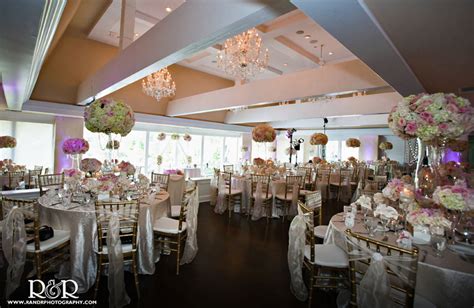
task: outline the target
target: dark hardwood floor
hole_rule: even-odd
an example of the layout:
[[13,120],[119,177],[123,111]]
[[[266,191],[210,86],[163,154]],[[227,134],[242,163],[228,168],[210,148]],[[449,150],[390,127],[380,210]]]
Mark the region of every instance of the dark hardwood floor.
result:
[[[290,291],[290,279],[287,262],[288,233],[289,223],[274,218],[267,224],[266,220],[252,221],[235,212],[229,221],[226,212],[223,216],[215,214],[208,203],[201,203],[199,213],[198,237],[199,253],[192,263],[181,267],[179,276],[175,276],[175,255],[162,256],[154,275],[140,275],[141,299],[137,300],[134,288],[133,275],[127,272],[125,276],[127,291],[132,300],[130,307],[298,307],[307,307],[307,303],[299,302]],[[336,307],[336,293],[316,290],[313,299],[313,307]],[[107,279],[101,279],[98,307],[108,307],[108,298]],[[29,290],[26,282],[12,295],[13,299],[27,299]],[[328,204],[325,208],[325,224],[333,214],[339,211],[340,205]],[[1,268],[0,286],[3,298],[6,267]],[[80,295],[80,299],[92,299],[93,289],[87,293]],[[52,279],[53,275],[46,275],[45,280]],[[6,307],[4,301],[0,307]]]

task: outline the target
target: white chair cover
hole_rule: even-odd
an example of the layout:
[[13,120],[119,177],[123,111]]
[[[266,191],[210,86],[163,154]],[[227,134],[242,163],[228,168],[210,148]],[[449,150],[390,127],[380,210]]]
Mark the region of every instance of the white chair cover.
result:
[[17,288],[20,284],[20,281],[24,270],[24,266],[26,259],[26,234],[24,220],[24,216],[20,208],[14,206],[9,212],[4,222],[2,234],[2,243],[4,255],[8,263],[6,286],[6,298],[8,298]]
[[226,209],[225,202],[225,196],[226,186],[223,177],[219,177],[218,184],[218,193],[216,205],[214,211],[214,212],[218,214],[222,214],[224,213]]
[[113,308],[117,307],[120,308],[130,303],[130,299],[126,292],[124,278],[124,274],[123,257],[122,246],[120,238],[120,225],[119,214],[116,212],[112,212],[109,222],[109,227],[107,235],[107,240],[109,263],[108,288],[109,290],[109,307]]
[[297,205],[299,194],[299,186],[296,182],[293,186],[292,195],[292,200],[291,205],[289,211],[289,215],[293,215],[292,216],[297,214]]
[[262,187],[262,183],[258,182],[256,187],[255,196],[255,202],[252,215],[252,220],[257,220],[261,218],[265,215],[263,204]]
[[305,234],[306,226],[305,217],[300,211],[297,216],[295,216],[290,225],[289,232],[288,260],[288,264],[291,280],[290,289],[297,299],[301,301],[306,301],[308,297],[308,291],[304,283],[302,272],[304,258],[305,238]]
[[409,280],[408,275],[412,271],[410,264],[415,260],[410,256],[401,256],[397,255],[383,256],[379,253],[367,248],[364,241],[360,245],[355,238],[347,236],[346,239],[347,244],[353,247],[348,256],[349,261],[366,260],[371,259],[370,265],[367,270],[358,287],[357,301],[358,307],[394,307],[394,302],[390,299],[391,291],[389,278],[385,267],[387,267],[396,274],[399,279],[410,286],[414,286],[416,282]]
[[183,255],[181,259],[180,264],[181,265],[192,262],[196,255],[198,251],[197,234],[198,216],[199,206],[199,196],[198,189],[197,187],[190,197],[187,212],[186,222],[187,226],[187,236]]

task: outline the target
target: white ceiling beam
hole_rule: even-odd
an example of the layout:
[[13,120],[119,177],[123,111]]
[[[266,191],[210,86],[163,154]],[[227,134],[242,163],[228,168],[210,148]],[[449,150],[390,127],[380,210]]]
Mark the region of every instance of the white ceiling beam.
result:
[[334,99],[334,100],[311,103],[293,104],[249,109],[237,112],[228,112],[226,116],[225,123],[233,124],[284,121],[291,119],[306,119],[330,117],[335,117],[355,115],[363,115],[387,113],[394,107],[401,98],[399,94],[395,92],[385,93],[351,97]]
[[211,1],[189,0],[175,10],[134,42],[98,71],[80,84],[78,91],[78,103],[89,103],[94,98],[101,98],[148,75],[165,67],[183,60],[204,49],[266,21],[273,19],[294,9],[292,4],[284,0],[239,0]]
[[303,21],[307,18],[304,13],[298,10],[294,10],[271,21],[267,23],[257,26],[257,29],[263,33],[267,33],[272,32],[285,27],[289,26],[294,23]]
[[122,50],[129,46],[133,42],[135,37],[135,33],[134,28],[135,28],[136,6],[136,0],[122,0],[121,5],[120,31],[119,44],[119,48]]
[[347,62],[327,65],[315,69],[286,74],[270,79],[256,80],[238,87],[231,87],[174,100],[168,102],[167,116],[176,116],[222,110],[226,110],[242,106],[255,105],[263,103],[288,101],[306,97],[357,90],[386,86],[386,83],[359,60],[355,60]]
[[45,0],[39,1],[17,0],[0,1],[0,64],[1,84],[9,110],[21,110],[23,103],[29,99],[37,80],[41,68],[46,56],[67,1],[63,0]]
[[362,0],[315,0],[311,1],[303,0],[289,0],[296,6],[321,26],[355,55],[365,63],[402,95],[407,95],[417,93],[424,92],[424,88],[384,31],[378,22]]
[[[360,127],[387,127],[387,122],[388,114],[373,114],[369,115],[344,116],[340,117],[328,117],[328,123],[326,126],[327,129],[344,129]],[[273,127],[279,129],[295,128],[296,129],[315,129],[322,130],[324,117],[318,117],[320,118],[303,119],[269,122]]]
[[321,65],[321,61],[320,58],[313,54],[314,53],[309,52],[305,49],[288,38],[282,35],[275,37],[275,40],[288,48],[292,49],[295,52],[306,58],[319,65]]

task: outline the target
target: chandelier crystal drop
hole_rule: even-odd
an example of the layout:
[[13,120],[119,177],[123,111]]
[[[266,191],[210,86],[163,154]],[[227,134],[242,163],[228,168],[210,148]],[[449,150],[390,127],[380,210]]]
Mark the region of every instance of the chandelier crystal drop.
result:
[[176,87],[175,83],[166,67],[162,69],[149,75],[144,79],[142,81],[142,89],[145,94],[153,97],[158,101],[165,97],[170,97],[175,95]]
[[234,37],[227,39],[222,50],[218,52],[217,59],[217,64],[219,68],[223,70],[228,74],[239,80],[246,80],[256,75],[261,72],[267,67],[269,58],[268,54],[268,50],[263,47],[261,39],[256,29],[252,28]]

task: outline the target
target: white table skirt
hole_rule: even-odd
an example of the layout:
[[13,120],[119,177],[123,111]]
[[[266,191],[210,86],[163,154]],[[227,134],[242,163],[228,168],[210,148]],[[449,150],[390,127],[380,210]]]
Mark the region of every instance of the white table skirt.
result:
[[[72,209],[65,209],[62,205],[50,206],[45,206],[40,203],[41,223],[51,226],[56,229],[67,230],[71,232],[70,247],[70,259],[69,266],[62,266],[59,275],[62,278],[71,278],[78,284],[79,288],[78,293],[85,293],[94,285],[96,277],[96,269],[97,263],[94,248],[97,248],[97,237],[96,215],[93,207],[80,207]],[[170,196],[167,192],[163,192],[157,195],[152,205],[145,202],[140,203],[139,225],[138,232],[138,256],[137,265],[139,273],[144,274],[153,274],[155,270],[155,262],[159,260],[159,253],[155,253],[153,237],[153,222],[157,219],[167,215],[170,206],[169,202]]]
[[[431,247],[424,245],[419,245],[419,258],[416,287],[415,292],[430,302],[438,307],[472,307],[474,300],[474,266],[471,264],[462,260],[459,256],[447,249],[442,258],[436,257]],[[344,232],[346,228],[343,219],[342,212],[333,216],[330,221],[324,244],[335,244],[346,250],[345,237]],[[358,220],[352,230],[355,232],[367,232],[361,221],[361,215],[357,215]],[[392,232],[386,232],[389,238],[388,243],[396,245],[396,235]]]

